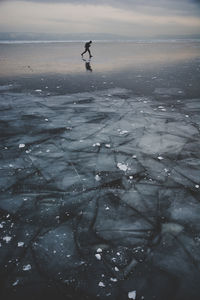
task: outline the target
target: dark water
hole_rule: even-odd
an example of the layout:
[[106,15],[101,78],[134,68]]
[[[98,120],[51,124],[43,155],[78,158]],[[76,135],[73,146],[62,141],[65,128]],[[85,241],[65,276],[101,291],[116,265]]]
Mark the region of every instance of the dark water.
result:
[[91,61],[80,59],[81,44],[15,45],[1,45],[0,96],[1,155],[0,160],[0,249],[1,277],[0,299],[98,299],[123,300],[127,299],[174,300],[199,299],[200,291],[200,203],[200,92],[199,88],[200,56],[198,43],[120,44],[95,44],[92,49],[94,56]]

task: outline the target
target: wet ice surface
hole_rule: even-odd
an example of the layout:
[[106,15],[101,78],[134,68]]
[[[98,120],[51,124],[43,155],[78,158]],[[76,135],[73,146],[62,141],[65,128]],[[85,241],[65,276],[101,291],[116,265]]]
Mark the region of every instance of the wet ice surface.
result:
[[0,182],[1,186],[0,207],[0,229],[1,233],[0,248],[1,272],[1,299],[43,299],[47,296],[53,299],[149,299],[174,299],[178,300],[199,299],[200,263],[200,211],[199,196],[200,174],[200,142],[199,137],[200,115],[200,99],[182,99],[184,92],[179,87],[172,89],[156,89],[152,97],[139,97],[129,90],[117,88],[101,91],[59,96],[40,97],[36,95],[16,94],[9,92],[2,92],[0,106],[1,142]]

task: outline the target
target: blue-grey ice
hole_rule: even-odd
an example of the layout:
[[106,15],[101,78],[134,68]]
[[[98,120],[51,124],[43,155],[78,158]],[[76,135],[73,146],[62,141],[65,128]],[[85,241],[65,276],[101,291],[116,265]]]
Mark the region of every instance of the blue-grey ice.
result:
[[[1,94],[0,111],[1,137],[0,176],[1,195],[0,200],[0,229],[1,233],[0,246],[1,273],[4,280],[5,292],[14,295],[16,291],[26,291],[27,295],[34,290],[41,295],[43,288],[56,284],[57,289],[67,299],[122,299],[174,300],[199,299],[200,265],[200,206],[199,199],[200,173],[200,134],[199,99],[182,99],[185,92],[178,88],[157,88],[152,97],[139,97],[129,90],[117,88],[68,95],[41,97],[38,92],[32,95],[12,93],[8,91]],[[170,95],[176,105],[172,107]],[[162,95],[168,95],[164,102]]]

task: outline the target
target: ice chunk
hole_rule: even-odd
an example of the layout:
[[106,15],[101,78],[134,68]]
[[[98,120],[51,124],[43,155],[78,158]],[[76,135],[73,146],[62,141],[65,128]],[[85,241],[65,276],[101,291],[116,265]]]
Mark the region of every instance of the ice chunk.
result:
[[125,172],[131,168],[128,168],[128,165],[121,163],[117,163],[117,167],[121,170]]
[[95,177],[95,179],[96,181],[100,181],[101,179],[101,177],[97,174]]
[[135,300],[136,298],[136,291],[130,291],[132,292],[128,292],[128,298],[131,299]]
[[110,148],[112,146],[109,144],[105,144],[106,149],[107,148]]
[[19,282],[18,278],[12,285],[12,286],[16,286]]
[[23,266],[23,271],[27,271],[31,270],[31,265],[29,264]]
[[7,242],[5,243],[9,243],[11,241],[12,237],[10,236],[6,236],[2,238],[4,239],[3,240]]
[[113,282],[117,282],[117,278],[111,278],[109,279]]
[[158,156],[159,161],[160,160],[161,160],[165,159],[161,156]]
[[100,147],[100,143],[98,142],[96,143],[95,144],[94,142],[93,147],[99,146],[97,147]]
[[96,251],[97,253],[101,253],[102,251],[101,247],[100,249],[99,247]]
[[95,254],[95,257],[99,260],[101,260],[101,255],[99,254]]
[[124,135],[128,133],[128,131],[126,130],[122,130],[118,129],[118,131],[120,135]]
[[18,242],[18,247],[23,247],[24,246],[24,242]]
[[103,282],[99,282],[98,286],[99,285],[101,287],[105,287],[105,284]]
[[19,144],[19,148],[24,148],[25,146],[25,144]]

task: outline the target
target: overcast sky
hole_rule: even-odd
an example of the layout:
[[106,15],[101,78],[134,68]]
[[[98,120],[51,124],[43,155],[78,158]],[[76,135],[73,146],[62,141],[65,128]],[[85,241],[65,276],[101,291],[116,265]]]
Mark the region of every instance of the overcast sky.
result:
[[55,1],[51,0],[26,0],[22,1],[10,0],[0,0],[0,32],[24,32],[73,34],[74,33],[107,33],[118,34],[133,37],[137,37],[163,35],[177,35],[200,34],[200,0],[106,0],[59,0]]

